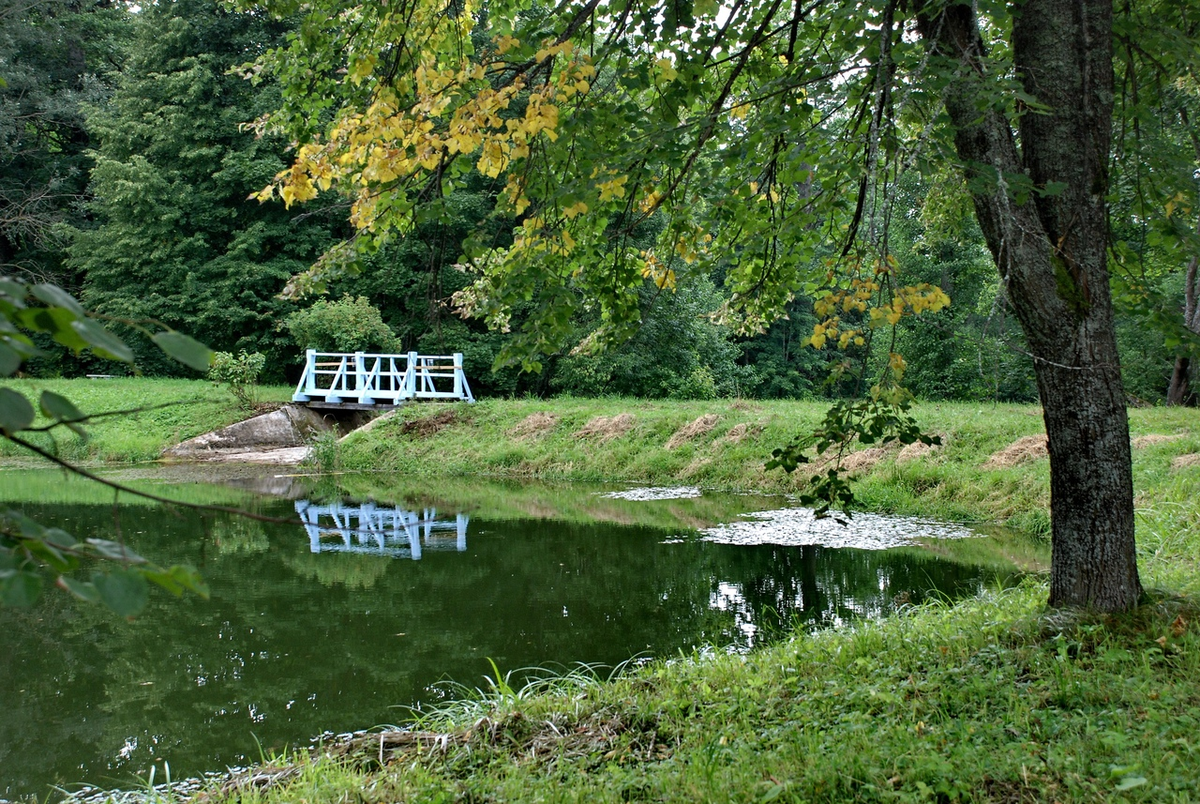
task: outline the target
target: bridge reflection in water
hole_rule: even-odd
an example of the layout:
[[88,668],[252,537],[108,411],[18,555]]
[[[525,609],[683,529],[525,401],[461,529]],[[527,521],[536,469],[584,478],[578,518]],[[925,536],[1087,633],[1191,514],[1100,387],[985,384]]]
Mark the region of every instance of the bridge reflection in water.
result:
[[309,536],[311,553],[335,552],[377,555],[420,560],[424,550],[465,551],[469,515],[460,513],[451,518],[439,520],[436,509],[428,508],[419,513],[398,508],[381,507],[369,502],[354,504],[338,502],[322,505],[299,499],[294,506]]

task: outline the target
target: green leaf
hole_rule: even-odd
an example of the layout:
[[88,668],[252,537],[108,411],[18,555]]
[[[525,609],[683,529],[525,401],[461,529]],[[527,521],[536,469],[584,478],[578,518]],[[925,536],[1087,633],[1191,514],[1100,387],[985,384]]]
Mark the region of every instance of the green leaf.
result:
[[60,575],[57,580],[57,585],[79,598],[90,603],[99,603],[101,600],[99,592],[93,583],[79,580],[65,575]]
[[154,335],[152,339],[163,352],[177,361],[198,371],[207,371],[212,363],[214,352],[205,345],[186,335],[172,330],[168,330]]
[[22,360],[21,355],[5,343],[0,342],[0,376],[8,376],[14,373],[20,367]]
[[22,326],[33,331],[44,332],[57,335],[63,332],[71,333],[70,324],[78,320],[78,316],[66,309],[53,307],[32,307],[17,311],[13,316],[14,320]]
[[46,542],[51,544],[56,547],[65,549],[74,547],[79,543],[67,532],[59,528],[52,527],[45,530],[42,537]]
[[15,510],[7,509],[0,513],[0,522],[6,530],[14,531],[27,538],[43,538],[46,533],[46,529],[34,520]]
[[142,571],[142,576],[150,583],[154,584],[165,590],[178,598],[184,590],[183,586],[179,583],[169,571],[147,569]]
[[148,589],[146,579],[138,571],[116,568],[106,573],[98,572],[93,574],[92,581],[103,603],[120,616],[131,617],[140,612],[148,601]]
[[36,285],[31,288],[32,295],[49,306],[64,308],[70,311],[79,317],[85,316],[85,311],[76,299],[59,287],[52,284],[45,283]]
[[1066,182],[1051,181],[1047,181],[1040,192],[1043,197],[1055,197],[1062,194],[1069,186]]
[[17,323],[29,330],[48,333],[57,342],[78,352],[89,344],[71,326],[79,320],[72,312],[62,308],[39,308],[21,309],[13,318]]
[[97,355],[129,363],[133,361],[134,356],[132,350],[119,338],[91,319],[82,319],[71,322],[71,328],[82,337]]
[[79,563],[72,558],[67,557],[52,544],[46,541],[33,539],[25,541],[24,546],[35,559],[59,573],[73,569]]
[[34,409],[27,399],[21,394],[8,388],[0,388],[0,429],[9,435],[25,429],[33,422],[35,415]]
[[41,593],[42,579],[40,575],[34,573],[14,571],[0,571],[0,601],[7,605],[24,607],[32,605],[37,600]]
[[183,588],[192,592],[205,599],[209,598],[209,589],[198,571],[190,565],[173,565],[167,571]]
[[6,296],[10,302],[20,306],[28,294],[26,286],[21,283],[5,278],[0,278],[0,294]]
[[87,543],[93,546],[98,554],[104,558],[121,561],[133,564],[142,564],[147,563],[146,559],[133,552],[123,545],[117,542],[102,539],[88,538]]
[[43,391],[39,401],[39,406],[43,415],[48,418],[58,421],[83,419],[84,415],[71,401],[60,395],[49,391]]
[[164,570],[143,570],[142,574],[148,581],[157,585],[174,595],[178,597],[185,591],[190,591],[205,599],[209,598],[209,589],[196,569],[186,565],[176,565]]

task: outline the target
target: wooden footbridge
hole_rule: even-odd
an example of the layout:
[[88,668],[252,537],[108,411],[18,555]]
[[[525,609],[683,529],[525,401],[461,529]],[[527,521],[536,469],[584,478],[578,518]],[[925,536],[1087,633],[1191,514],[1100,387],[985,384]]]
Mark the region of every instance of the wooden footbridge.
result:
[[468,514],[458,514],[452,519],[439,520],[436,509],[428,508],[419,513],[399,508],[379,507],[369,502],[356,505],[340,503],[319,505],[306,500],[297,500],[294,505],[308,535],[311,553],[355,553],[421,560],[424,550],[451,550],[462,552],[466,550],[466,535],[469,518]]
[[474,402],[463,368],[463,357],[461,353],[445,356],[431,356],[410,352],[406,354],[336,353],[307,350],[304,370],[293,397],[294,402],[307,403],[310,407],[377,408],[397,406],[412,400],[450,400]]

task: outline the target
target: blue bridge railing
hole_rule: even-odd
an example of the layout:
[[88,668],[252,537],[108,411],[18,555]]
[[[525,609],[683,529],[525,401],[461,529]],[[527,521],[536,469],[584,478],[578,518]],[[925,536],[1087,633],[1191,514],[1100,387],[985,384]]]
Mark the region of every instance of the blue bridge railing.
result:
[[463,368],[463,357],[461,353],[445,356],[425,356],[412,351],[406,354],[330,353],[307,350],[304,370],[293,397],[294,402],[319,401],[330,404],[397,405],[409,400],[424,399],[438,399],[474,402]]

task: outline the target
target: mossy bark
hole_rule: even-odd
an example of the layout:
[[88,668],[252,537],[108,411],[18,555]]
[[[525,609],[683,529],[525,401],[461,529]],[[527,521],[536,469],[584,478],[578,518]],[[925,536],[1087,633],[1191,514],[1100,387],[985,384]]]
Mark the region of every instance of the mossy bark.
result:
[[[1032,0],[1014,7],[1013,46],[1015,65],[1026,96],[1015,137],[999,78],[989,74],[977,17],[970,4],[928,6],[918,25],[932,56],[954,71],[943,96],[980,225],[999,269],[1006,294],[1025,334],[1034,363],[1045,420],[1051,464],[1052,569],[1050,604],[1115,611],[1134,607],[1141,596],[1135,553],[1131,457],[1125,399],[1117,353],[1107,266],[1107,170],[1112,114],[1112,3],[1101,0]],[[1009,190],[1014,176],[1030,179],[1036,192],[1024,199]]]

